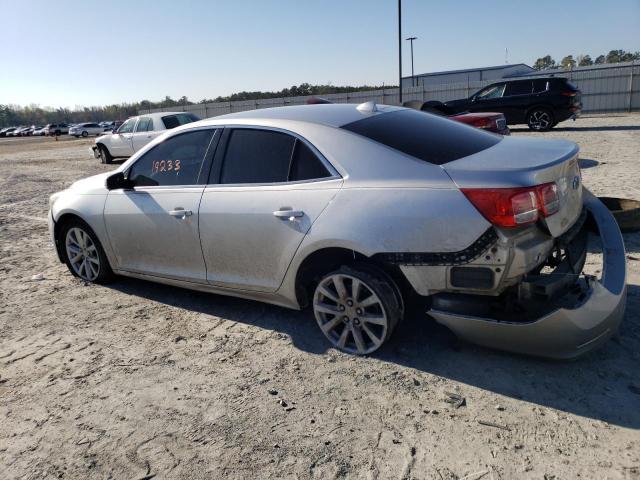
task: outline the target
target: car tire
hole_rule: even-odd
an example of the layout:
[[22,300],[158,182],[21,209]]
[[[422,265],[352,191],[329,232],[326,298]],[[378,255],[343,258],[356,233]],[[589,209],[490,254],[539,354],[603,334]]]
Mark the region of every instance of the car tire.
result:
[[109,151],[107,147],[103,145],[99,145],[98,148],[101,161],[101,163],[106,164],[111,164],[113,160],[113,158]]
[[88,132],[87,131],[83,131],[81,134],[83,138],[88,136]]
[[99,284],[106,284],[113,280],[115,276],[110,266],[102,245],[93,231],[86,223],[77,217],[66,222],[60,230],[58,240],[64,261],[67,267],[72,274],[84,281]]
[[384,345],[403,316],[403,305],[399,290],[390,277],[375,267],[364,264],[356,264],[351,266],[344,266],[323,276],[316,286],[313,297],[312,309],[320,330],[334,347],[347,353],[359,355],[369,355]]
[[527,115],[527,123],[530,130],[543,132],[550,130],[554,125],[555,120],[553,114],[549,109],[542,107],[534,107]]

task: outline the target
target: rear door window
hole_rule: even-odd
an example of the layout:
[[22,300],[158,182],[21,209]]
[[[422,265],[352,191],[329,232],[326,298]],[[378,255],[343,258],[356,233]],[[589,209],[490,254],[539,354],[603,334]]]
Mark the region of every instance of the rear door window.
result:
[[307,144],[296,138],[289,175],[289,181],[299,181],[326,178],[332,176],[328,169]]
[[529,81],[519,81],[515,82],[507,83],[505,91],[504,96],[510,96],[532,94],[532,83],[529,79]]
[[222,167],[220,183],[225,184],[265,183],[287,182],[289,170],[295,139],[291,136],[283,133],[268,130],[248,129],[234,129],[230,134]]
[[440,165],[481,151],[491,147],[501,141],[501,137],[487,133],[452,120],[410,109],[378,114],[340,127],[363,136],[411,156],[433,164]]
[[533,91],[534,93],[538,93],[546,91],[549,89],[549,82],[545,79],[535,79],[537,80],[533,80]]
[[178,126],[190,123],[200,119],[195,115],[190,113],[182,113],[162,117],[162,119],[166,129],[172,129]]
[[146,117],[141,117],[138,122],[138,123],[136,127],[136,132],[146,132],[149,130],[149,126],[150,118]]

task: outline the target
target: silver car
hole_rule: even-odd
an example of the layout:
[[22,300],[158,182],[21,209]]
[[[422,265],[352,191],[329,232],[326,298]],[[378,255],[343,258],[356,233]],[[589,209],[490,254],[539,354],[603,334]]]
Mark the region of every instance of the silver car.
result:
[[[140,150],[115,171],[84,179],[50,198],[50,230],[59,257],[74,275],[88,282],[105,283],[118,274],[184,287],[263,301],[294,309],[310,307],[322,333],[334,347],[356,354],[368,354],[383,346],[402,319],[409,302],[422,304],[428,314],[463,339],[490,347],[546,357],[573,358],[599,345],[616,332],[624,313],[626,294],[624,244],[616,222],[601,202],[582,186],[577,145],[568,141],[501,137],[450,120],[414,110],[368,103],[360,105],[307,105],[249,111],[196,122],[168,131]],[[589,228],[600,233],[604,261],[600,279],[581,274],[585,262]]]

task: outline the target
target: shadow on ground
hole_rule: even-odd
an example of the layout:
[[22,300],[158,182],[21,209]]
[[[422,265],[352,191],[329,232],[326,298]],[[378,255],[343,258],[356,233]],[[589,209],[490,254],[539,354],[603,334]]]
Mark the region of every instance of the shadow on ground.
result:
[[[621,330],[620,339],[610,341],[602,348],[572,362],[555,362],[505,353],[458,342],[448,330],[432,321],[426,316],[415,314],[400,325],[390,343],[374,356],[381,361],[398,364],[534,404],[630,428],[640,429],[640,396],[628,387],[636,381],[640,367],[639,338],[640,287],[630,284],[627,314]],[[299,312],[250,301],[174,288],[139,280],[124,279],[112,284],[112,288],[131,295],[141,296],[165,304],[287,334],[296,348],[312,354],[324,354],[330,347],[321,335],[309,311]]]
[[597,166],[601,163],[597,161],[592,159],[580,158],[579,160],[579,164],[581,169],[585,169],[592,168]]

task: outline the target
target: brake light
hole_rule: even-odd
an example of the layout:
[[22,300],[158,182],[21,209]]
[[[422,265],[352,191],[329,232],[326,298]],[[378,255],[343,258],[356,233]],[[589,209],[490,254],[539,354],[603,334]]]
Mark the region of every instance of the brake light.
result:
[[536,222],[540,216],[547,217],[557,212],[559,208],[559,200],[556,183],[549,183],[533,187],[511,188],[481,189],[462,189],[463,193],[488,221],[497,226],[511,228],[526,225]]
[[471,121],[470,124],[475,127],[485,129],[496,128],[496,124],[494,119],[488,118],[476,118]]
[[544,217],[547,217],[556,213],[559,209],[559,197],[557,191],[557,185],[554,183],[542,184],[537,188],[540,204],[541,212]]
[[572,91],[569,90],[560,92],[563,96],[575,97],[577,94],[577,92],[576,91]]

